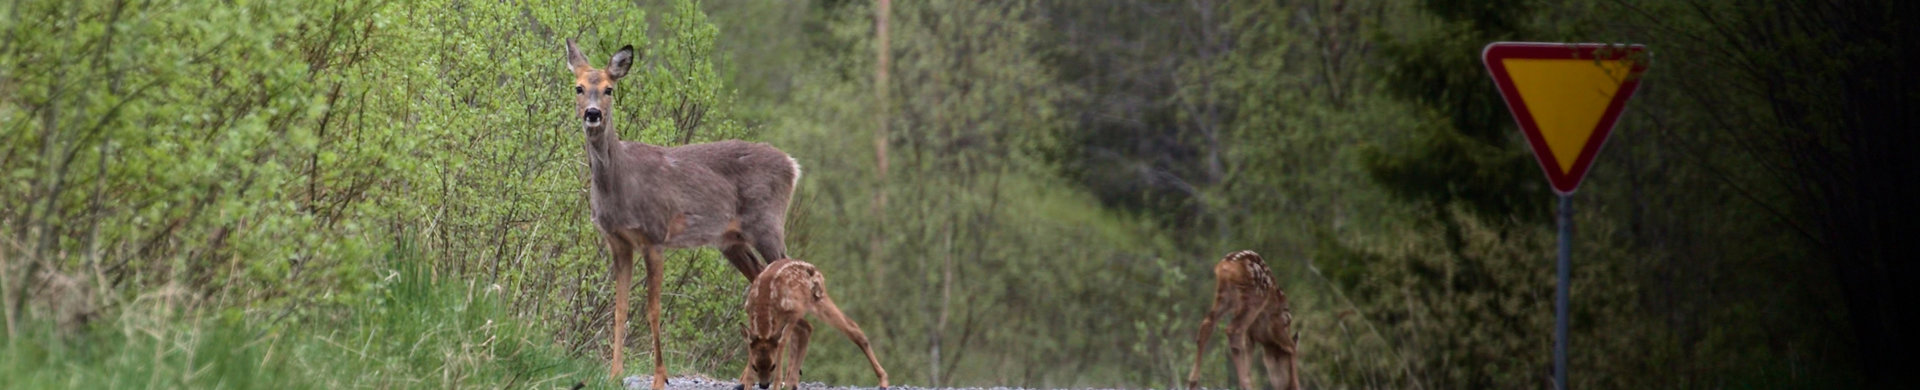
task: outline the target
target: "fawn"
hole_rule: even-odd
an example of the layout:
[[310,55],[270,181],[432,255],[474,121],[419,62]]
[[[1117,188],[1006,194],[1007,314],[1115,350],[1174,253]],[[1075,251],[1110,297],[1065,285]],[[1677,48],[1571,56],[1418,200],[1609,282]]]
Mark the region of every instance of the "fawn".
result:
[[[888,377],[872,350],[868,339],[858,325],[844,315],[827,294],[823,276],[813,264],[793,259],[782,259],[772,263],[751,283],[745,305],[749,318],[744,332],[748,342],[749,363],[741,375],[736,390],[743,390],[748,383],[757,383],[760,389],[767,389],[771,381],[775,390],[784,389],[790,384],[797,390],[801,368],[813,327],[804,317],[810,312],[845,333],[865,354],[879,380],[879,388],[884,390],[889,386]],[[783,346],[786,350],[784,367],[775,360],[782,356]]]
[[1259,344],[1265,351],[1262,357],[1274,390],[1299,390],[1298,365],[1296,351],[1298,336],[1290,331],[1293,317],[1285,293],[1277,287],[1263,258],[1255,252],[1243,250],[1226,255],[1214,268],[1216,287],[1214,301],[1200,325],[1196,360],[1187,382],[1189,390],[1197,389],[1201,366],[1217,318],[1223,313],[1231,312],[1232,318],[1226,329],[1230,357],[1235,367],[1240,385],[1247,390],[1254,390],[1248,358],[1248,341]]

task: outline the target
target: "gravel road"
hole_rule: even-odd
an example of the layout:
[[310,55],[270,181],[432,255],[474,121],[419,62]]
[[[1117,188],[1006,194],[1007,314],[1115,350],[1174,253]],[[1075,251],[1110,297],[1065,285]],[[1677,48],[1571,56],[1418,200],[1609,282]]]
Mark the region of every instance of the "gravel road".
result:
[[[674,377],[669,380],[667,390],[732,390],[736,384],[734,379],[719,379],[696,377]],[[799,386],[799,390],[878,390],[869,383],[864,386],[831,386],[818,382],[803,382]],[[647,390],[650,384],[651,377],[629,376],[622,380],[628,390]],[[942,390],[1025,390],[1020,388],[998,387],[975,387],[971,388],[946,388]],[[888,390],[932,390],[932,389],[894,384]]]

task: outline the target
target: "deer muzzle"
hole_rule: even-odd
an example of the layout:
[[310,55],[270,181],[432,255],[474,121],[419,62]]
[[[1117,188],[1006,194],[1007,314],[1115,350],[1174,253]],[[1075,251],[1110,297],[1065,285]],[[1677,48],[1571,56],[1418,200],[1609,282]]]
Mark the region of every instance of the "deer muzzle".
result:
[[603,121],[603,112],[597,108],[587,108],[584,112],[583,117],[587,125],[597,125]]

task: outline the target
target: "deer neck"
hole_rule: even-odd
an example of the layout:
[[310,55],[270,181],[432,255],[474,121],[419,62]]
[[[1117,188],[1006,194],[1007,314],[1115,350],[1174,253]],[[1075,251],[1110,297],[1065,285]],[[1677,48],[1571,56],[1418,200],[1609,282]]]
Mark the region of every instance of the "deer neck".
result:
[[611,124],[603,122],[599,128],[583,127],[586,140],[586,146],[590,165],[598,166],[598,163],[610,162],[616,149],[621,141],[617,133]]
[[617,132],[610,123],[603,122],[600,128],[587,127],[583,128],[586,140],[585,146],[590,173],[590,178],[594,189],[598,192],[611,192],[613,180],[610,175],[614,172],[622,171],[617,167],[621,164],[617,154],[621,142]]
[[649,169],[644,168],[651,165],[648,160],[661,158],[659,147],[642,143],[621,140],[611,124],[603,124],[600,129],[586,128],[586,150],[591,179],[595,190],[603,194],[612,194],[618,192],[631,192],[631,190],[623,191],[620,185],[615,184],[614,175],[641,176],[651,177],[656,175]]

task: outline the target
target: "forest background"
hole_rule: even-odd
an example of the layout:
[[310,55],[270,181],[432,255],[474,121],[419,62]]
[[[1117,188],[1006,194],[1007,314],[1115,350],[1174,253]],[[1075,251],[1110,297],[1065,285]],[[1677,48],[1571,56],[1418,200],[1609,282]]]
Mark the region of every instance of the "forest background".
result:
[[[1653,53],[1651,69],[1575,201],[1572,385],[1602,388],[1836,388],[1895,385],[1911,336],[1917,164],[1911,107],[1920,85],[1902,54],[1917,52],[1911,1],[1728,2],[1699,0],[898,1],[881,14],[873,1],[494,0],[346,1],[22,0],[0,4],[0,297],[4,306],[0,388],[553,387],[603,378],[611,311],[605,251],[586,217],[585,168],[560,42],[575,37],[595,64],[626,43],[642,52],[611,113],[624,139],[667,145],[735,138],[773,143],[799,158],[806,171],[790,213],[790,251],[822,267],[841,306],[867,330],[895,383],[928,386],[1179,387],[1193,358],[1195,326],[1211,297],[1210,265],[1231,250],[1254,249],[1268,257],[1295,307],[1305,383],[1312,388],[1540,388],[1550,376],[1553,198],[1477,57],[1485,43],[1506,40],[1642,43]],[[671,370],[728,379],[741,368],[742,281],[710,250],[668,251],[664,319]],[[839,385],[872,380],[854,347],[824,332],[814,345],[807,377]],[[1225,357],[1207,356],[1203,386],[1229,387]]]

